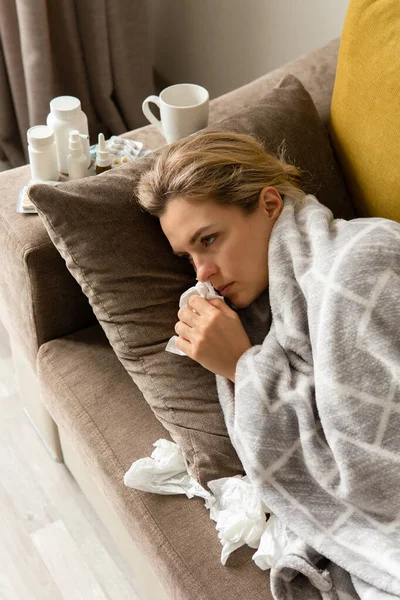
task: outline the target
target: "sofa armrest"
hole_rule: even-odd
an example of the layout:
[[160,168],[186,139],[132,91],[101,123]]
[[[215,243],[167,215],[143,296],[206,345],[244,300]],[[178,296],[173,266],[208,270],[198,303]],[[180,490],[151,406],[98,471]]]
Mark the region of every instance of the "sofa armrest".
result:
[[36,353],[42,344],[48,341],[82,329],[97,322],[89,302],[79,286],[67,269],[64,261],[52,243],[43,225],[37,215],[16,213],[16,206],[20,188],[30,180],[29,165],[0,173],[0,318],[10,335],[36,370]]

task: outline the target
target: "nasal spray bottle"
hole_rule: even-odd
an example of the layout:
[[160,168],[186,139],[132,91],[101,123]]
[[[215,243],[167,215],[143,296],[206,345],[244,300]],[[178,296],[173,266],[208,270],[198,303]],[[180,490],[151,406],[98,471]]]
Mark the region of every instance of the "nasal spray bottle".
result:
[[88,176],[87,157],[83,149],[82,140],[87,138],[85,134],[80,134],[78,130],[71,130],[69,133],[69,152],[67,161],[68,167],[68,174],[70,180],[82,178]]
[[106,171],[111,169],[111,160],[108,151],[106,147],[105,138],[103,133],[100,133],[98,137],[98,144],[96,152],[96,174],[100,174]]

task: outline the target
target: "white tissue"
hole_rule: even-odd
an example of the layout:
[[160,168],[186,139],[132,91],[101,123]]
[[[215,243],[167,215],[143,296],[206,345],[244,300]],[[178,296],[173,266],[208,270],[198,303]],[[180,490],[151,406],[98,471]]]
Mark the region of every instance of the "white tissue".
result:
[[[189,299],[192,295],[199,295],[203,298],[208,299],[212,299],[217,298],[223,300],[225,299],[215,291],[211,283],[207,281],[208,282],[199,282],[194,286],[190,288],[180,296],[179,308],[187,307]],[[186,353],[177,348],[176,343],[177,336],[173,336],[169,341],[166,347],[166,351],[184,356],[187,356]]]
[[285,554],[285,549],[289,541],[286,526],[272,513],[269,518],[261,538],[258,550],[253,556],[252,559],[260,569],[265,570],[274,567],[276,562]]
[[223,478],[210,481],[208,485],[215,498],[215,502],[210,509],[210,518],[216,521],[216,528],[222,545],[221,562],[224,566],[231,552],[246,544],[252,548],[258,548],[266,525],[266,512],[269,512],[256,490],[248,480],[247,476],[238,475],[234,477]]
[[189,498],[196,496],[200,496],[206,500],[210,499],[211,494],[206,490],[195,480],[188,474],[188,466],[178,445],[165,439],[160,439],[153,444],[156,448],[150,457],[140,459],[134,462],[124,476],[124,483],[127,487],[131,487],[143,491],[167,495],[180,494],[185,494]]
[[208,485],[211,491],[206,490],[189,474],[188,466],[178,445],[164,439],[159,439],[154,443],[155,449],[150,458],[140,459],[133,463],[123,478],[125,485],[142,491],[163,494],[185,494],[188,498],[199,497],[204,499],[206,508],[210,510],[210,518],[216,522],[216,527],[222,547],[221,556],[221,563],[225,565],[230,554],[238,548],[246,544],[252,548],[259,548],[252,558],[256,565],[263,570],[272,567],[283,554],[288,540],[286,527],[273,514],[266,522],[266,513],[271,512],[261,499],[255,487],[249,482],[248,477],[239,475],[210,481]]

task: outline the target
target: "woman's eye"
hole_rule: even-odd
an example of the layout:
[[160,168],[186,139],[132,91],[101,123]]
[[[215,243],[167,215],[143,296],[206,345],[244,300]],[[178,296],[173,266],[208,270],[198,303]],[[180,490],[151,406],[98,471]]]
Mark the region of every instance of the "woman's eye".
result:
[[[210,246],[215,240],[217,234],[213,234],[202,238],[201,241],[205,246],[206,247]],[[193,261],[192,257],[188,254],[182,254],[181,257],[187,259],[193,265]]]
[[204,243],[205,243],[206,247],[210,246],[214,241],[216,237],[215,233],[214,235],[210,235],[203,238],[202,239],[201,241]]

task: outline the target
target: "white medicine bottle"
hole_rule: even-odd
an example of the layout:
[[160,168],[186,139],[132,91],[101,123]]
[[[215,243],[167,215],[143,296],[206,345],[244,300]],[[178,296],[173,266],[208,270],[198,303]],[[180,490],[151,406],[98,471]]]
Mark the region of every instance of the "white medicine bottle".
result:
[[82,110],[80,100],[72,96],[60,96],[50,100],[50,112],[47,118],[47,124],[54,133],[57,151],[59,171],[68,175],[69,134],[71,130],[77,130],[82,134],[86,134],[88,138],[82,141],[83,145],[83,150],[87,160],[87,167],[89,167],[91,161],[89,140],[88,121],[86,115]]
[[57,157],[57,153],[54,134],[48,126],[44,125],[36,125],[27,130],[28,150],[31,172],[31,178],[35,180],[55,181],[59,181],[59,173]]
[[69,133],[69,151],[67,161],[68,172],[70,180],[82,178],[89,175],[86,156],[83,150],[83,142],[86,137],[77,130],[71,130]]

